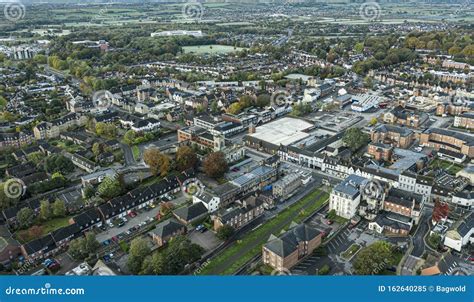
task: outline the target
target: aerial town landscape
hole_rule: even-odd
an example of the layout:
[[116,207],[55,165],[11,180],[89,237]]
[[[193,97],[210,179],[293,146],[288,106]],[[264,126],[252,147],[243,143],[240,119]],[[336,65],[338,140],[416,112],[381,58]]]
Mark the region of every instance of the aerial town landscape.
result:
[[0,3],[0,275],[193,275],[311,276],[320,275],[396,275],[403,276],[472,275],[474,271],[474,8],[471,1],[459,0],[396,1],[330,0],[206,1],[140,1],[8,0]]

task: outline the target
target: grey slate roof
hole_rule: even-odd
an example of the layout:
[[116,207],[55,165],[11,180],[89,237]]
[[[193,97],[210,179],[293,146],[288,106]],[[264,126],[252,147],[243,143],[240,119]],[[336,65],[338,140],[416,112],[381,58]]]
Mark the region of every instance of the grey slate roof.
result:
[[203,203],[199,202],[187,207],[180,208],[175,210],[173,213],[180,218],[186,221],[190,221],[206,213],[207,213],[207,209],[204,205]]
[[320,235],[320,231],[305,224],[299,224],[289,230],[283,234],[278,238],[272,239],[268,241],[265,245],[265,247],[279,256],[284,257],[288,256],[296,250],[300,242],[309,241],[315,238]]
[[155,228],[151,233],[155,234],[155,235],[160,237],[163,238],[173,234],[178,231],[185,227],[182,223],[179,222],[175,219],[171,218],[157,224]]

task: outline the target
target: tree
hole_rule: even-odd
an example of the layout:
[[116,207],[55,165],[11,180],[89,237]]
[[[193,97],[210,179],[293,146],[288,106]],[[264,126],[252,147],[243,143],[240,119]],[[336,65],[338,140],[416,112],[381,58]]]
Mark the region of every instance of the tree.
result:
[[371,126],[373,126],[377,124],[378,122],[377,118],[373,117],[375,118],[372,118],[369,124]]
[[97,252],[101,244],[96,240],[95,234],[92,232],[88,232],[84,237],[78,238],[71,241],[69,245],[68,252],[74,259],[78,260],[82,260],[86,258],[90,255]]
[[267,106],[270,105],[271,97],[270,95],[266,94],[262,94],[258,96],[256,100],[256,106],[262,108]]
[[224,225],[217,230],[217,237],[222,240],[228,240],[234,233],[234,229],[232,226],[225,224],[227,225]]
[[45,170],[50,173],[60,172],[63,174],[71,172],[74,170],[74,166],[71,160],[64,156],[65,155],[57,154],[53,154],[49,156],[48,156],[45,161]]
[[237,114],[241,112],[242,108],[239,102],[233,102],[227,109],[227,113],[232,114]]
[[171,202],[161,202],[160,205],[160,214],[163,216],[167,215],[169,213],[173,210],[174,206],[175,205]]
[[97,135],[110,138],[115,137],[117,132],[117,129],[115,125],[111,123],[108,123],[98,122],[95,127],[96,133]]
[[218,104],[216,100],[213,100],[210,105],[210,109],[212,113],[218,113],[219,109]]
[[38,151],[36,152],[34,152],[27,155],[27,159],[32,162],[36,165],[38,165],[44,157],[44,154],[42,152]]
[[46,220],[50,219],[52,215],[51,206],[48,200],[42,200],[40,203],[40,217],[42,220]]
[[74,259],[78,260],[82,260],[86,257],[86,253],[84,249],[85,247],[85,239],[83,238],[78,238],[73,240],[69,243],[68,252]]
[[54,217],[64,217],[66,213],[66,209],[64,200],[56,199],[54,203],[52,205],[52,212]]
[[183,171],[195,167],[198,161],[197,155],[196,154],[193,150],[193,149],[187,146],[183,146],[178,148],[176,155],[176,166],[178,171]]
[[133,145],[136,138],[136,134],[135,131],[131,130],[128,130],[124,135],[123,139],[124,143],[125,143],[130,146]]
[[100,243],[97,240],[94,233],[93,232],[89,232],[87,233],[86,234],[84,244],[84,250],[85,250],[87,254],[95,253],[99,248],[100,247]]
[[447,203],[438,201],[435,201],[434,209],[433,210],[432,215],[432,219],[434,223],[436,223],[442,220],[447,218],[449,213],[449,206]]
[[84,189],[83,188],[83,192],[84,198],[89,199],[95,195],[95,191],[94,187],[90,185],[86,185]]
[[149,148],[151,149],[147,149],[144,153],[144,160],[146,164],[150,167],[151,172],[155,175],[166,176],[170,169],[170,162],[169,157],[163,154],[156,148]]
[[118,178],[114,177],[105,177],[103,181],[98,185],[97,191],[100,197],[102,197],[106,199],[110,199],[115,197],[121,195],[122,193],[123,188]]
[[92,148],[92,152],[93,152],[95,156],[97,156],[103,151],[102,148],[101,144],[97,142],[93,144]]
[[20,228],[24,229],[25,228],[30,227],[33,222],[35,218],[34,211],[31,209],[27,207],[26,207],[19,210],[16,217]]
[[359,128],[349,128],[345,133],[342,140],[345,145],[349,147],[352,151],[356,151],[357,150],[368,143],[370,139],[368,138],[370,137]]
[[130,247],[127,265],[130,271],[134,274],[138,274],[141,270],[143,262],[146,256],[150,255],[150,248],[149,248],[146,240],[140,237],[132,240]]
[[327,264],[325,264],[320,270],[319,268],[318,275],[328,275],[330,271],[330,266]]
[[201,258],[204,251],[204,249],[200,246],[191,242],[186,236],[178,236],[170,241],[165,250],[154,253],[149,262],[152,265],[154,274],[163,275],[173,275],[180,274],[184,269],[187,264],[192,263]]
[[385,269],[387,267],[392,264],[393,260],[393,246],[386,242],[382,241],[378,241],[367,247],[362,249],[357,255],[353,265],[356,274],[361,275],[372,275],[381,274]]
[[210,177],[215,178],[219,178],[223,176],[228,170],[228,166],[224,153],[220,152],[215,152],[210,154],[204,159],[203,164],[203,168],[205,173]]

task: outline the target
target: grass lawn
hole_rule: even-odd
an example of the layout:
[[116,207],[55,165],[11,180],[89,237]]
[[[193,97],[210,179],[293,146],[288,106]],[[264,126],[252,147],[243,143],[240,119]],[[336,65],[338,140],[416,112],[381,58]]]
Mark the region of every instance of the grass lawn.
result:
[[85,150],[82,146],[74,144],[70,142],[67,142],[63,140],[58,140],[52,143],[52,144],[61,149],[65,150],[70,153],[74,153],[78,151]]
[[271,234],[278,234],[284,229],[290,225],[292,221],[299,223],[306,217],[318,209],[326,203],[328,199],[328,194],[318,189],[316,189],[309,194],[280,213],[274,218],[247,234],[241,239],[226,249],[220,254],[211,260],[207,266],[199,273],[203,275],[216,274],[230,275],[234,273],[243,265],[255,256],[261,252],[262,245],[266,242]]
[[192,53],[200,55],[205,54],[226,54],[228,53],[240,51],[244,49],[245,48],[233,47],[235,46],[219,45],[215,44],[213,45],[207,45],[187,46],[183,47],[183,52],[186,53]]
[[138,146],[135,145],[131,147],[134,159],[137,160],[139,160],[140,155],[140,151]]
[[8,243],[5,238],[1,237],[0,238],[0,251],[3,251],[4,248],[8,246]]
[[[56,218],[40,223],[35,224],[42,227],[42,234],[45,235],[62,227],[69,225],[69,221],[70,217],[63,217],[59,218]],[[16,232],[16,236],[17,240],[21,243],[25,243],[34,239],[36,239],[30,235],[32,234],[29,234],[28,229],[24,230],[20,230]]]
[[463,166],[460,164],[447,161],[439,159],[436,159],[432,161],[430,165],[430,168],[441,168],[451,175],[455,175],[455,174],[463,169]]
[[342,253],[341,252],[341,257],[347,260],[350,260],[361,248],[362,247],[358,244],[354,243],[348,249]]

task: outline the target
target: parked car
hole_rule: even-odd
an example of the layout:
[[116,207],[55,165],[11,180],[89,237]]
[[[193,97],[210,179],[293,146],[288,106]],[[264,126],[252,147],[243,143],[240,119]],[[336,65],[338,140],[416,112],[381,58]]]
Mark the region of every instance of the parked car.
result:
[[200,229],[200,232],[203,233],[207,231],[208,229],[205,227],[204,227]]
[[137,216],[137,213],[133,211],[132,211],[128,213],[128,216],[131,218],[133,218]]
[[197,231],[201,231],[201,229],[205,228],[203,227],[205,226],[201,224],[197,226],[195,230]]

